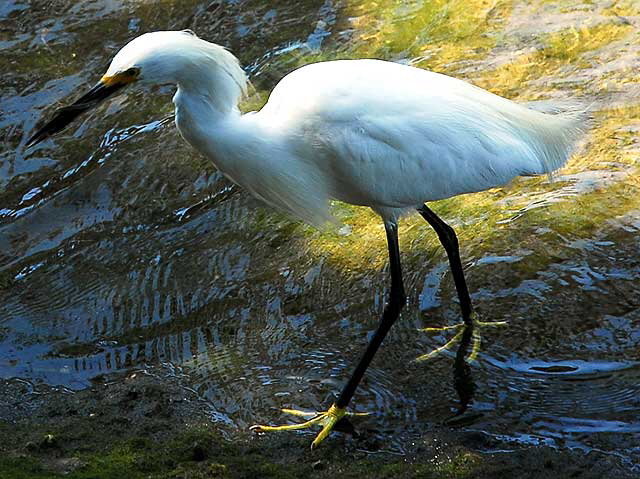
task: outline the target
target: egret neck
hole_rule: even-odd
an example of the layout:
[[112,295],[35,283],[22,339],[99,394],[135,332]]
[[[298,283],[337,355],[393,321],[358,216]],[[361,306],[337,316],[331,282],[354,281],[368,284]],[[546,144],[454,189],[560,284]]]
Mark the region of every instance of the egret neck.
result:
[[[292,139],[281,132],[274,126],[272,118],[259,112],[241,114],[238,108],[238,102],[246,87],[246,81],[236,72],[228,72],[217,63],[208,64],[206,62],[188,70],[188,74],[180,74],[177,79],[177,91],[173,99],[175,107],[177,128],[188,143],[205,156],[228,178],[270,205],[315,225],[321,226],[332,220],[328,211],[328,186],[314,163],[306,161],[292,145]],[[190,81],[195,77],[200,81]],[[245,84],[238,83],[241,78]]]

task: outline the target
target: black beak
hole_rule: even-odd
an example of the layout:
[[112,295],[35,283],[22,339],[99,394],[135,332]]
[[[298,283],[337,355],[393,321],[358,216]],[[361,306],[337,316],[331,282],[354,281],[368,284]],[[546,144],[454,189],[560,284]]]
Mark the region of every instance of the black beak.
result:
[[58,109],[53,118],[38,130],[28,141],[26,145],[28,147],[35,145],[52,135],[59,132],[69,124],[81,114],[93,108],[117,91],[126,86],[126,83],[118,83],[116,82],[109,84],[100,81],[88,92],[71,105]]

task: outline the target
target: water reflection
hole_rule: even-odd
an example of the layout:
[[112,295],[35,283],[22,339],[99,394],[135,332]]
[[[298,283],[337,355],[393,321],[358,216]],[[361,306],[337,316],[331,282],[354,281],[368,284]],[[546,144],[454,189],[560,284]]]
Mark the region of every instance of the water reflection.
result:
[[471,347],[474,331],[474,325],[469,325],[471,326],[464,329],[462,335],[453,364],[453,385],[459,398],[460,403],[454,415],[446,421],[450,424],[459,424],[462,416],[466,413],[474,396],[476,388],[473,379],[470,366],[466,359],[471,353]]
[[[210,406],[214,420],[237,427],[274,420],[274,408],[324,409],[338,392],[375,328],[387,294],[385,267],[367,264],[351,269],[310,241],[347,245],[358,229],[324,237],[261,207],[182,143],[171,121],[170,91],[127,93],[88,117],[63,136],[25,153],[23,143],[49,108],[98,77],[116,49],[139,32],[164,28],[192,28],[205,38],[230,46],[247,66],[257,90],[269,88],[300,61],[299,55],[347,40],[358,22],[338,2],[170,2],[119,2],[114,1],[65,2],[53,19],[44,2],[3,2],[0,15],[0,59],[9,66],[0,91],[0,375],[79,389],[101,375],[160,366],[181,373]],[[510,327],[490,332],[476,362],[468,362],[470,329],[453,353],[417,367],[413,359],[447,342],[445,336],[425,337],[418,328],[458,323],[460,317],[446,260],[430,233],[411,236],[420,226],[401,226],[409,303],[389,335],[354,399],[354,410],[375,412],[373,426],[387,443],[410,441],[434,424],[446,423],[496,437],[502,450],[532,443],[616,452],[639,463],[638,447],[640,307],[639,214],[634,210],[610,216],[608,221],[579,236],[550,217],[529,225],[531,214],[587,195],[628,174],[621,164],[609,170],[600,167],[557,178],[557,183],[538,186],[523,182],[498,194],[507,213],[501,222],[482,211],[456,226],[463,233],[488,222],[504,237],[518,240],[480,245],[469,233],[462,247],[475,307],[489,320],[509,320]],[[372,256],[345,247],[360,262]]]

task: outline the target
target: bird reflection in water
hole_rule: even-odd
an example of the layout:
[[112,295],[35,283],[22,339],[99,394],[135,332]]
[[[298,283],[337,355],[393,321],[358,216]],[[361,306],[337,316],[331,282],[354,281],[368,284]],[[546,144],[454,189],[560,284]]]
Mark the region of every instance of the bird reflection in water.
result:
[[452,426],[457,426],[470,424],[483,415],[480,413],[468,413],[468,408],[472,401],[476,391],[476,386],[473,380],[470,364],[469,363],[475,360],[474,351],[470,351],[472,344],[472,338],[476,333],[473,326],[468,328],[463,329],[453,365],[453,385],[459,397],[459,404],[456,413],[446,420],[445,424]]

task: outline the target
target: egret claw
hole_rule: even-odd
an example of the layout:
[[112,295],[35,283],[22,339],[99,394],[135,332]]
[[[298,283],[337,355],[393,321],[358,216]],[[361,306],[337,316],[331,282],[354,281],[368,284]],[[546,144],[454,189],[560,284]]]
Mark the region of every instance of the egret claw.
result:
[[[416,361],[423,361],[431,359],[450,349],[461,340],[464,330],[461,330],[450,340],[444,345],[435,349],[430,352],[420,356],[416,358]],[[428,329],[437,329],[435,328],[426,328],[421,331]],[[455,326],[461,326],[460,324]],[[452,327],[447,329],[453,329]]]
[[305,429],[315,425],[321,425],[322,429],[311,444],[311,448],[317,447],[330,433],[338,422],[344,417],[363,416],[369,415],[371,413],[351,413],[346,411],[346,408],[339,408],[334,404],[325,412],[311,412],[292,409],[281,409],[285,413],[300,417],[309,418],[308,420],[302,423],[277,426],[259,425],[250,426],[250,430],[257,432],[264,432]]
[[449,350],[461,340],[466,329],[472,327],[472,349],[467,359],[469,363],[478,358],[477,357],[480,350],[481,342],[481,338],[480,329],[484,327],[494,327],[508,325],[507,321],[488,322],[477,320],[477,314],[472,313],[470,324],[463,323],[437,328],[432,327],[420,329],[420,331],[427,332],[438,332],[452,330],[460,330],[446,344],[416,358],[416,361],[423,361],[435,358],[445,351]]

